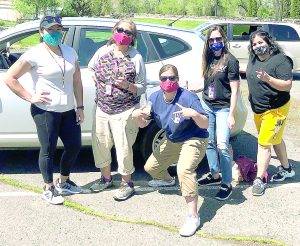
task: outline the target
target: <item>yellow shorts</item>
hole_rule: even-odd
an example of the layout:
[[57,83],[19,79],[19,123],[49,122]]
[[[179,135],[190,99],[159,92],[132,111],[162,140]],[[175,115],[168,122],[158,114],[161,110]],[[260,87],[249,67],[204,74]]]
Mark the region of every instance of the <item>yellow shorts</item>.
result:
[[284,105],[276,109],[272,109],[265,112],[261,114],[258,114],[254,113],[254,120],[258,133],[258,142],[260,145],[267,146],[280,144],[282,140],[283,131],[286,123],[286,119],[289,111],[290,105],[290,101]]

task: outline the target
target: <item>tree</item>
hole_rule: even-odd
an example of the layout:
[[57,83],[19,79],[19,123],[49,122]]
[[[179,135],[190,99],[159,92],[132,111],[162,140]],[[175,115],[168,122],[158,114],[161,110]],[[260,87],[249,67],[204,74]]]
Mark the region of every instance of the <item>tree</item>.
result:
[[32,18],[32,16],[36,19],[38,19],[39,15],[43,14],[43,15],[48,13],[49,9],[55,10],[58,6],[59,8],[60,4],[59,0],[13,0],[12,4],[15,10],[17,10],[22,16],[26,16],[30,15]]
[[89,0],[66,0],[65,2],[64,0],[64,5],[62,13],[63,16],[91,16],[92,14],[92,2]]
[[291,12],[290,17],[295,18],[300,18],[300,9],[299,0],[291,0]]

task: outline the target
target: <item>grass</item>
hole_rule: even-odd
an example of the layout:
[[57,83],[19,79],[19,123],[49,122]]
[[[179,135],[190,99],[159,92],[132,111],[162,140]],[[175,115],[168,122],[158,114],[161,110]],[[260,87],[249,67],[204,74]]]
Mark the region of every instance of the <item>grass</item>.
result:
[[[79,212],[102,219],[118,222],[129,224],[133,224],[145,226],[151,226],[174,233],[178,233],[178,228],[171,225],[165,224],[159,222],[147,220],[141,220],[127,219],[107,214],[97,212],[91,208],[70,200],[65,198],[64,206]],[[198,230],[195,235],[202,238],[230,241],[240,242],[248,244],[249,243],[256,245],[258,244],[263,245],[269,245],[286,246],[287,244],[279,240],[260,237],[234,236],[211,234],[207,233],[203,231]],[[28,185],[16,180],[12,179],[0,174],[0,181],[13,186],[38,193],[42,193],[42,190],[34,186]]]

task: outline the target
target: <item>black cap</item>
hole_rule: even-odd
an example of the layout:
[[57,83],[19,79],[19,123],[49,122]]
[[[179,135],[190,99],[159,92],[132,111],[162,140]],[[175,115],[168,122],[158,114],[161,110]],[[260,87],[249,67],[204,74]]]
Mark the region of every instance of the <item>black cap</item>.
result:
[[42,17],[42,18],[40,22],[40,29],[48,29],[53,26],[56,25],[58,25],[62,27],[61,20],[62,22],[62,18],[59,16],[48,16],[50,15],[46,16]]

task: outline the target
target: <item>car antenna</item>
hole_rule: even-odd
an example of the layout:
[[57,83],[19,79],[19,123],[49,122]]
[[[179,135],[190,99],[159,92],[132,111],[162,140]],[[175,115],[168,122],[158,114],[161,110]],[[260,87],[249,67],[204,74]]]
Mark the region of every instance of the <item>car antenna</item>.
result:
[[166,25],[171,26],[175,23],[175,22],[179,20],[185,16],[185,14],[181,16],[174,20],[168,24]]

